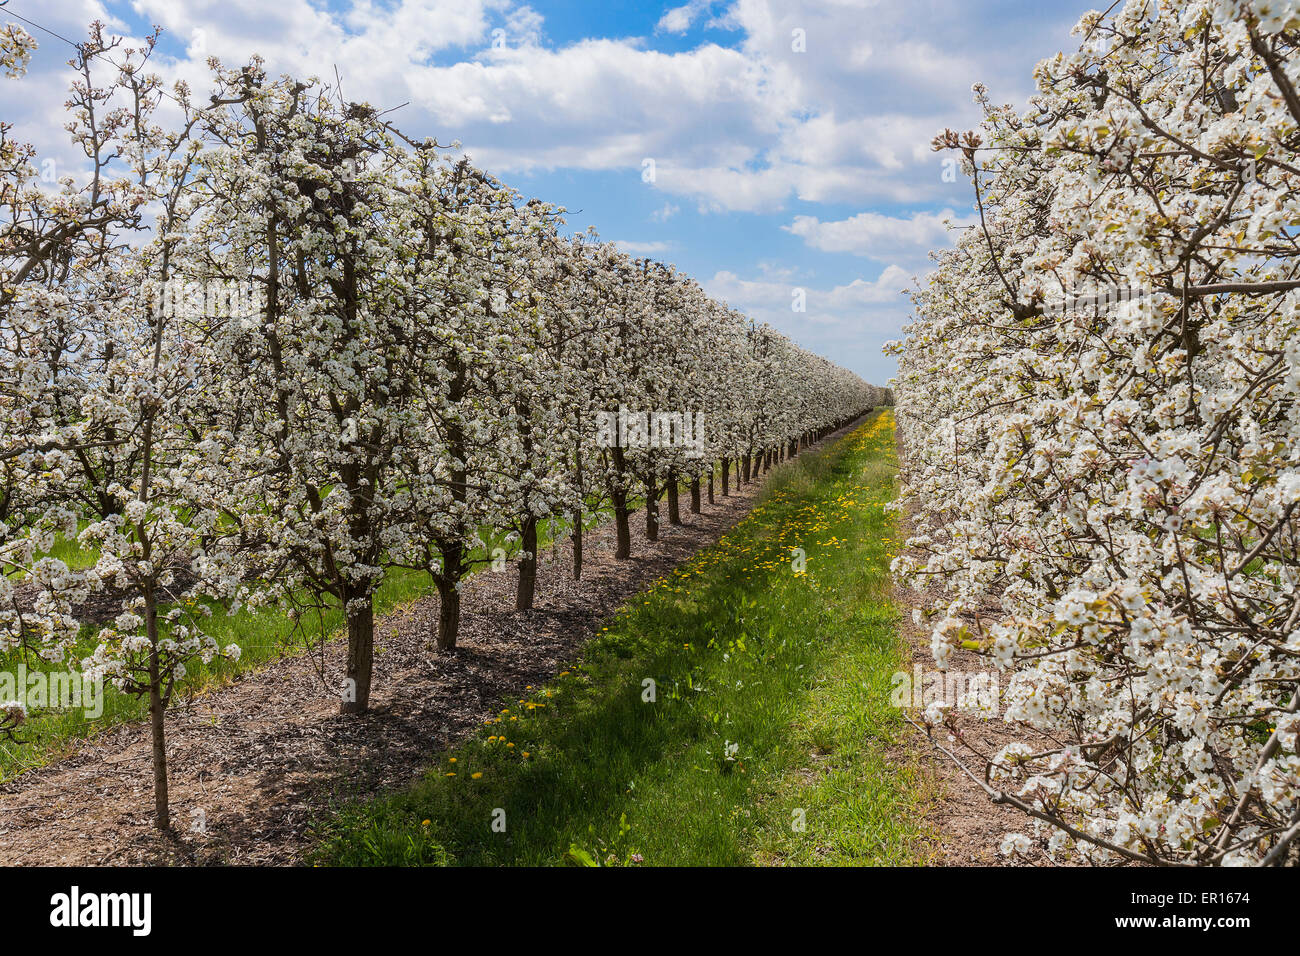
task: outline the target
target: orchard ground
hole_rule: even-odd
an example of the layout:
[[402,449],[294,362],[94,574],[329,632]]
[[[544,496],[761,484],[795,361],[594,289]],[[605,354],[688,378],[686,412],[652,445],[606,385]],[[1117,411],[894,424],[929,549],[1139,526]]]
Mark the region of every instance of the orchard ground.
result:
[[[943,810],[954,787],[891,699],[891,676],[912,666],[888,564],[902,542],[897,517],[884,507],[895,495],[896,456],[892,410],[882,410],[785,464],[678,527],[663,524],[657,544],[637,538],[632,562],[613,561],[609,527],[590,533],[583,581],[572,582],[565,550],[553,547],[541,568],[538,608],[526,614],[508,610],[512,574],[476,574],[460,650],[435,657],[425,647],[438,608],[436,595],[398,605],[379,626],[379,679],[373,713],[359,718],[336,714],[342,642],[330,641],[309,655],[286,656],[200,692],[168,715],[176,832],[162,837],[151,830],[147,726],[128,720],[0,786],[0,855],[5,863],[672,864],[896,864],[995,860],[990,847],[1002,830],[964,826],[962,815],[986,819],[987,805]],[[980,842],[965,856],[944,845],[948,831]]]
[[776,469],[751,513],[721,539],[620,610],[574,666],[505,706],[467,743],[444,754],[419,783],[393,796],[345,808],[322,827],[315,862],[344,864],[593,865],[900,864],[924,862],[934,851],[924,815],[932,794],[917,762],[902,745],[906,725],[890,701],[891,678],[905,657],[887,566],[899,541],[896,521],[884,506],[892,499],[895,468],[892,412],[876,412],[841,441]]

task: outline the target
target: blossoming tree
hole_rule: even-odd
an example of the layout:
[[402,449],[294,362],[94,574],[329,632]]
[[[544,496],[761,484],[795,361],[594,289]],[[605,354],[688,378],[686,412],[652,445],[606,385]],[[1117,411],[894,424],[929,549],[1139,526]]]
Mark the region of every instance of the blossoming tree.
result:
[[[1132,0],[1108,18],[1092,13],[1080,21],[1081,49],[1038,64],[1038,92],[1022,116],[976,92],[987,117],[982,133],[944,134],[936,145],[959,151],[974,184],[979,219],[940,260],[902,345],[897,391],[908,456],[904,501],[918,509],[912,555],[897,560],[898,571],[946,586],[929,610],[934,657],[942,665],[963,648],[1012,673],[1000,711],[1022,738],[996,753],[975,752],[996,795],[1034,818],[1032,835],[1009,835],[1004,849],[1015,854],[1034,844],[1092,861],[1128,858],[1157,863],[1277,863],[1293,858],[1300,829],[1300,775],[1297,653],[1300,649],[1300,414],[1300,288],[1293,234],[1300,222],[1296,141],[1300,104],[1293,81],[1300,13],[1294,5],[1243,1],[1158,5]],[[936,707],[928,717],[958,731],[963,717]]]

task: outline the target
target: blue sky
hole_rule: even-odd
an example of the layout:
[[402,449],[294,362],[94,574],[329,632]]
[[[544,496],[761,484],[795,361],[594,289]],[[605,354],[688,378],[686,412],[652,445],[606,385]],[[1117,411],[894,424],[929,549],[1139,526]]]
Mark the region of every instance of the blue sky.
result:
[[[411,133],[460,142],[473,159],[524,192],[564,206],[572,229],[594,227],[633,252],[676,263],[714,295],[877,383],[895,370],[880,346],[897,335],[909,311],[903,289],[927,269],[926,251],[948,243],[942,220],[970,221],[970,183],[945,181],[928,141],[943,127],[968,128],[976,122],[970,86],[983,81],[997,101],[1024,103],[1037,60],[1073,46],[1070,29],[1087,7],[1053,0],[749,0],[673,3],[483,0],[11,0],[8,8],[74,40],[97,17],[125,36],[140,36],[152,22],[165,28],[159,70],[205,90],[209,54],[233,65],[258,52],[275,72],[342,77],[346,96],[387,108],[405,104],[395,117]],[[25,80],[0,84],[0,116],[42,152],[76,167],[59,114],[69,78],[66,45],[29,27],[42,45]],[[805,289],[807,312],[792,312],[794,289]]]

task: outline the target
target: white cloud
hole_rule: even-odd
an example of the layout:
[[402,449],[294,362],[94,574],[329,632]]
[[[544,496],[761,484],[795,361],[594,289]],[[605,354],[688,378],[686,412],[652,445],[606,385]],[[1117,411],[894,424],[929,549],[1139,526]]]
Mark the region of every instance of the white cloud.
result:
[[644,241],[614,240],[615,244],[630,255],[648,256],[660,254],[673,249],[673,243],[664,241]]
[[929,250],[950,246],[954,237],[947,225],[964,226],[974,223],[973,217],[959,218],[950,208],[938,213],[917,212],[908,217],[892,217],[872,212],[864,212],[843,220],[823,222],[815,216],[800,215],[782,229],[802,238],[809,247],[828,252],[846,252],[876,260],[915,261],[918,257],[924,259]]
[[658,22],[656,29],[660,31],[674,33],[685,33],[693,23],[697,19],[713,5],[707,0],[691,0],[684,5],[667,10]]
[[539,45],[542,39],[544,19],[542,15],[529,6],[525,5],[510,11],[506,21],[506,34],[517,42],[526,45]]
[[[790,276],[766,276],[761,279],[743,279],[731,271],[720,271],[703,284],[708,293],[755,317],[786,330],[808,323],[857,326],[876,324],[889,324],[897,313],[906,310],[907,300],[903,292],[911,283],[911,274],[901,267],[890,264],[875,280],[856,279],[849,283],[820,289]],[[796,312],[793,307],[801,290],[806,311]]]
[[[258,51],[272,71],[332,77],[337,67],[347,96],[388,108],[410,102],[392,118],[406,129],[464,143],[475,159],[502,174],[540,169],[635,170],[647,155],[659,164],[657,188],[707,209],[771,212],[797,198],[813,202],[955,202],[959,192],[943,182],[928,143],[939,128],[972,125],[969,86],[974,79],[988,79],[995,94],[1024,94],[1033,57],[1016,53],[1021,43],[1038,55],[1052,52],[1041,25],[1007,33],[1004,18],[991,18],[963,0],[932,0],[921,31],[916,1],[816,2],[809,0],[735,0],[726,4],[692,0],[666,11],[660,30],[676,33],[721,10],[709,24],[736,30],[737,47],[708,44],[673,53],[654,51],[639,37],[591,39],[556,47],[543,44],[543,16],[518,0],[356,0],[336,11],[313,0],[133,0],[133,10],[191,46],[185,57],[162,66],[200,91],[207,85],[206,55],[236,64]],[[40,17],[65,35],[78,36],[91,16],[114,17],[91,0],[43,0]],[[46,121],[24,102],[8,109],[6,119]],[[807,53],[791,50],[791,30],[805,30]],[[505,46],[494,46],[495,30],[504,30]]]
[[[746,313],[757,321],[766,322],[802,346],[832,359],[838,364],[855,369],[872,381],[883,385],[893,373],[893,362],[880,354],[885,342],[896,337],[910,310],[910,301],[903,292],[914,285],[909,271],[891,264],[874,279],[856,279],[846,284],[821,287],[786,270],[769,268],[761,278],[744,279],[732,271],[720,271],[701,284],[707,293]],[[806,309],[802,313],[793,310],[800,290]]]
[[668,221],[680,212],[680,206],[669,202],[661,208],[655,211],[650,214],[650,219],[656,222],[663,223]]

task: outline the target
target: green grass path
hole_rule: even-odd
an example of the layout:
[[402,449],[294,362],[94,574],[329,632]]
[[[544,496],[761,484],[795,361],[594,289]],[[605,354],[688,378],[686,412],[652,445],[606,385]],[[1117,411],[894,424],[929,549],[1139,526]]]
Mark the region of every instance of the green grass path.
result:
[[720,542],[619,610],[577,665],[507,707],[472,740],[445,755],[412,788],[346,807],[319,824],[314,863],[331,864],[593,865],[898,864],[922,862],[930,844],[922,818],[927,795],[924,778],[898,744],[904,722],[889,702],[890,677],[905,667],[887,565],[900,540],[894,514],[882,508],[895,494],[893,413],[885,409],[824,451],[806,454],[776,470],[758,506]]

